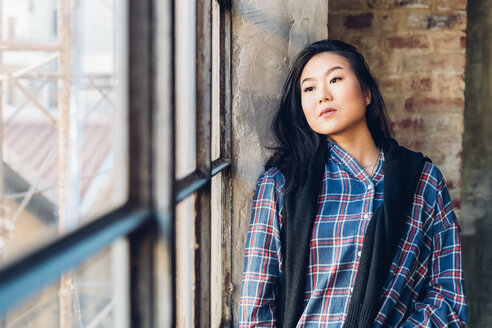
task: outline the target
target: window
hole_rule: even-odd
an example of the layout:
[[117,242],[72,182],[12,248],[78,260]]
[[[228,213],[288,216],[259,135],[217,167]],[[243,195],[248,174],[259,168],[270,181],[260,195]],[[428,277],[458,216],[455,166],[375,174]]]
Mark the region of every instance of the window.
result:
[[[0,244],[6,252],[0,266],[0,315],[5,325],[25,324],[93,327],[162,326],[177,324],[218,325],[230,319],[227,284],[229,240],[230,185],[228,178],[230,162],[230,32],[231,20],[228,1],[87,0],[83,1],[49,0],[3,0],[0,9],[0,75],[2,79],[1,123],[3,151],[0,155],[4,180],[0,187],[3,237],[15,230],[15,244]],[[35,222],[22,230],[15,226],[15,213],[21,213],[23,222]],[[18,149],[8,143],[24,142]],[[188,256],[179,256],[184,245]],[[55,20],[57,27],[54,34],[51,22]]]
[[[2,86],[5,90],[1,108],[2,151],[1,158],[3,176],[0,194],[4,226],[3,243],[0,247],[6,261],[37,246],[43,242],[75,229],[90,220],[123,204],[127,199],[127,168],[123,159],[128,154],[124,136],[126,124],[127,108],[125,96],[127,80],[125,64],[127,52],[123,16],[124,0],[103,1],[97,0],[86,1],[70,6],[65,2],[47,1],[5,0],[0,14],[8,37],[3,43],[6,50],[2,53],[1,64]],[[48,24],[53,19],[57,20],[57,30],[53,31]]]
[[[176,238],[175,250],[176,254],[176,302],[177,326],[186,327],[193,324],[218,326],[230,319],[230,311],[227,306],[227,293],[225,277],[229,277],[225,251],[230,245],[230,234],[223,233],[229,229],[230,191],[227,169],[230,164],[230,30],[231,19],[227,4],[214,1],[207,2],[181,1],[176,3],[175,10],[176,29],[180,31],[176,36],[176,90],[175,94],[176,106],[176,177],[177,181]],[[196,94],[195,98],[189,96]]]

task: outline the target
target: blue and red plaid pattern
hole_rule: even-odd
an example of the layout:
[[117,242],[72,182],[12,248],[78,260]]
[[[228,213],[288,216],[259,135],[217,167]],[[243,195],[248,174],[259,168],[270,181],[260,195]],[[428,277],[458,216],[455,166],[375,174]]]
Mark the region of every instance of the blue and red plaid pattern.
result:
[[[375,321],[375,327],[464,327],[467,315],[467,309],[465,301],[459,228],[443,178],[438,168],[431,163],[425,163],[411,209],[407,216],[405,238],[401,239],[379,301],[380,309]],[[319,206],[313,229],[310,251],[310,256],[304,301],[305,308],[297,327],[343,327],[355,279],[366,229],[373,214],[383,202],[383,170],[384,154],[381,153],[374,176],[370,178],[353,157],[335,143],[330,141],[321,194],[317,197]],[[275,310],[274,301],[283,276],[283,258],[280,240],[283,200],[282,190],[284,179],[280,171],[274,168],[263,173],[258,180],[253,200],[252,213],[246,244],[240,306],[240,327],[275,327]]]

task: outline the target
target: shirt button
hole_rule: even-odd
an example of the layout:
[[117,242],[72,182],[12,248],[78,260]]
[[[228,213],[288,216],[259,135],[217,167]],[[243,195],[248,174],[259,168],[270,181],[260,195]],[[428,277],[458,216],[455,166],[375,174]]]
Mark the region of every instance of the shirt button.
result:
[[353,288],[351,286],[349,289],[350,293],[354,292],[353,291]]
[[365,214],[363,215],[364,219],[368,219],[369,217],[369,215],[367,214]]
[[372,185],[370,185],[367,187],[369,191],[370,190],[372,189]]
[[359,258],[361,255],[361,251],[358,251],[357,254]]

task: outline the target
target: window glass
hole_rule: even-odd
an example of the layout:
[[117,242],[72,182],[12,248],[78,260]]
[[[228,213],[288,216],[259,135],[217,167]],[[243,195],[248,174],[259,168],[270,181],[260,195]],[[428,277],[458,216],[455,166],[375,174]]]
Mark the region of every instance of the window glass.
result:
[[52,238],[77,228],[89,220],[115,208],[125,202],[127,197],[126,137],[127,57],[127,29],[126,0],[95,0],[73,1],[39,0],[3,0],[0,9],[0,78],[1,82],[0,103],[0,140],[2,144],[0,155],[0,172],[4,176],[0,181],[0,244],[1,262],[40,243],[41,239]]
[[10,310],[7,317],[1,318],[2,327],[66,327],[107,328],[111,327],[118,328],[129,327],[128,306],[128,245],[125,239],[119,239],[109,247],[100,252],[75,269],[65,273],[50,284],[21,304]]
[[195,310],[194,306],[195,294],[195,248],[196,244],[195,233],[195,210],[196,194],[193,194],[178,204],[176,208],[176,229],[175,236],[176,274],[176,309],[177,327],[190,327],[194,325],[194,314]]
[[176,169],[175,173],[177,179],[183,178],[194,171],[196,167],[196,80],[196,22],[195,13],[196,9],[194,0],[182,0],[175,2],[175,29],[176,33],[175,44],[175,66],[176,70],[175,81],[176,85],[175,104],[176,156]]
[[222,316],[222,301],[224,285],[222,272],[223,272],[222,262],[224,258],[222,250],[223,240],[223,228],[222,201],[223,203],[222,172],[212,178],[211,183],[211,265],[211,327],[219,327]]
[[220,26],[220,7],[217,1],[213,1],[212,4],[212,107],[211,120],[212,124],[211,129],[211,135],[212,139],[211,144],[212,145],[211,154],[212,160],[217,160],[220,156],[220,97],[220,33],[221,35]]

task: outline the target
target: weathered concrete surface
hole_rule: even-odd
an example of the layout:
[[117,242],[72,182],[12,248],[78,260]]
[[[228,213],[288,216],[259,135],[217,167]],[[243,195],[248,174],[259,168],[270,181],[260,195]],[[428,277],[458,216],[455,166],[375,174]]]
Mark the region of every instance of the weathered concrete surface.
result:
[[282,86],[291,58],[306,44],[327,37],[328,4],[326,0],[301,1],[297,0],[238,0],[233,2],[233,39],[232,106],[233,118],[233,161],[232,170],[233,182],[232,247],[233,317],[234,327],[239,323],[238,311],[243,263],[244,244],[250,219],[252,196],[257,179],[270,152],[264,147],[272,144],[270,124],[279,101]]
[[463,250],[466,290],[469,307],[469,316],[468,327],[490,327],[492,320],[492,209],[492,98],[492,36],[492,2],[488,0],[477,0],[468,2],[467,58],[466,77],[465,130],[463,141],[463,191],[462,196]]

